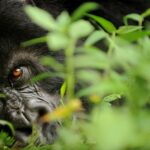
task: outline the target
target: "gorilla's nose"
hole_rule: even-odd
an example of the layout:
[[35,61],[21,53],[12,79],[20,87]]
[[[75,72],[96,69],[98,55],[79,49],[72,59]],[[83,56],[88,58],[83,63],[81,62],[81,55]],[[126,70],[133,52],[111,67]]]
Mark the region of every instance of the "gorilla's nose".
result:
[[47,103],[39,100],[40,101],[36,100],[32,99],[34,100],[28,101],[28,106],[27,106],[29,110],[31,110],[37,113],[37,119],[38,119],[42,116],[48,113],[48,112],[52,112],[51,111],[50,107],[51,109],[50,104]]
[[48,106],[47,103],[35,102],[34,100],[28,101],[28,103],[23,105],[21,102],[17,101],[7,100],[7,104],[5,108],[8,119],[9,120],[11,121],[16,128],[24,128],[32,126],[33,123],[37,122],[39,118],[44,115],[51,111],[50,110],[49,104]]

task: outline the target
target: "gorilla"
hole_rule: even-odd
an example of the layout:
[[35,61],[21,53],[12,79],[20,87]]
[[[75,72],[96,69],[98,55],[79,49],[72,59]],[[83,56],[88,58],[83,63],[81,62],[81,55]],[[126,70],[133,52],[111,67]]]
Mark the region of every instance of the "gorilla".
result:
[[[47,113],[52,111],[58,106],[59,102],[59,90],[63,82],[62,80],[57,77],[49,77],[43,80],[33,83],[31,81],[32,77],[44,72],[49,72],[54,71],[40,64],[39,60],[41,56],[44,56],[48,55],[53,56],[58,60],[63,60],[63,55],[49,51],[45,44],[37,45],[25,48],[20,46],[21,42],[44,35],[46,32],[31,22],[23,11],[23,7],[27,4],[42,8],[48,11],[56,18],[63,10],[67,10],[71,14],[81,3],[89,1],[87,0],[76,0],[72,1],[66,0],[0,0],[0,93],[4,94],[4,97],[0,97],[0,119],[6,120],[12,123],[15,129],[15,137],[16,143],[19,143],[19,146],[24,146],[28,144],[28,139],[32,133],[32,125],[36,122],[39,133],[39,137],[35,143],[41,143],[43,142],[47,144],[53,142],[57,134],[56,130],[58,125],[56,122],[50,123],[38,123],[37,120],[42,116]],[[121,0],[96,0],[94,1],[100,3],[101,7],[100,10],[94,11],[95,14],[106,18],[113,22],[117,26],[122,25],[122,17],[127,14],[132,12],[139,13],[150,7],[150,3],[146,0]]]
[[[43,72],[47,72],[49,71],[46,67],[42,66],[39,62],[39,56],[44,55],[43,53],[35,49],[26,48],[21,48],[15,47],[13,42],[4,38],[0,40],[3,45],[0,46],[1,53],[0,57],[1,61],[0,70],[1,70],[0,75],[0,93],[4,93],[4,97],[0,99],[0,107],[1,119],[6,120],[12,123],[16,131],[15,134],[15,139],[20,141],[23,145],[21,146],[27,145],[27,138],[32,132],[32,123],[36,122],[41,116],[47,113],[52,111],[58,104],[59,100],[59,90],[61,83],[60,79],[52,78],[47,78],[37,83],[31,83],[31,78]],[[36,126],[39,131],[41,131],[40,138],[37,142],[46,142],[51,143],[55,137],[56,133],[56,128],[57,124],[55,123],[47,124],[49,123],[44,123]]]
[[[40,64],[39,60],[40,56],[50,55],[54,56],[55,54],[49,51],[45,45],[25,48],[21,47],[20,44],[22,42],[35,37],[39,37],[45,34],[45,32],[33,24],[31,22],[27,17],[23,11],[23,7],[26,3],[30,4],[35,5],[33,1],[11,0],[0,0],[0,92],[5,96],[0,98],[0,119],[6,120],[12,123],[15,129],[15,143],[20,143],[16,146],[23,146],[27,145],[28,141],[28,137],[32,134],[32,124],[36,122],[43,115],[51,111],[58,105],[59,101],[59,90],[62,83],[61,79],[55,78],[47,78],[39,82],[31,83],[31,78],[41,73],[50,72],[50,69],[45,67]],[[35,143],[52,143],[56,135],[56,131],[57,123],[38,123],[37,128],[39,132],[39,137]],[[54,15],[58,14],[57,9],[58,5],[50,4],[50,9],[55,11]],[[61,58],[58,53],[56,57]],[[41,2],[41,6],[43,6]],[[61,10],[58,11],[61,12]]]

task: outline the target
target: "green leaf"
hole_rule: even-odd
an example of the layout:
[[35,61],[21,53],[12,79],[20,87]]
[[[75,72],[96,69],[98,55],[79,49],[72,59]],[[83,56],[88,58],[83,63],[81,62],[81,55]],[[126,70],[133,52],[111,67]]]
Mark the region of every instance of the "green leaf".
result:
[[0,125],[4,126],[8,126],[10,129],[13,135],[15,135],[15,131],[13,125],[7,121],[3,120],[0,120]]
[[96,83],[100,82],[100,76],[99,72],[95,71],[91,69],[92,70],[88,69],[90,70],[82,70],[84,69],[77,71],[77,80],[80,81],[84,82],[90,84],[88,83],[93,84],[98,84]]
[[150,15],[150,8],[148,9],[143,13],[140,15],[144,18],[149,17]]
[[76,39],[84,37],[89,35],[94,29],[94,28],[90,23],[90,22],[84,20],[80,20],[76,22],[75,22],[70,26],[69,33],[71,37]]
[[96,3],[92,2],[89,2],[87,3],[82,4],[79,8],[74,11],[72,15],[72,21],[75,21],[83,17],[86,13],[96,9],[100,6]]
[[63,68],[63,64],[59,63],[54,57],[49,56],[45,56],[41,58],[40,61],[42,65],[43,63],[43,65],[52,67],[54,69],[63,71],[64,67]]
[[128,20],[133,20],[138,22],[139,23],[143,22],[143,17],[142,16],[138,14],[132,13],[133,14],[126,15],[123,20],[124,20],[125,25],[128,25]]
[[53,17],[47,12],[46,11],[36,7],[30,6],[26,6],[25,9],[26,14],[27,14],[34,23],[38,25],[44,29],[48,30],[52,30],[56,29],[56,23]]
[[96,150],[122,150],[129,146],[130,147],[131,146],[132,148],[132,145],[135,139],[137,139],[137,137],[135,133],[137,129],[134,120],[128,112],[126,112],[119,110],[111,109],[111,107],[107,107],[106,109],[102,109],[102,111],[95,110],[92,115],[92,118],[90,119],[92,123],[92,124],[89,125],[86,131],[86,135],[87,133],[89,138],[91,138],[92,137],[95,141]]
[[8,134],[10,133],[7,133],[2,130],[1,129],[0,136],[0,149],[3,150],[10,150],[10,147],[12,147],[15,141],[14,137],[12,137]]
[[137,41],[137,40],[146,36],[149,36],[150,35],[150,31],[149,30],[146,30],[142,31],[137,31],[126,34],[121,35],[120,37],[130,42],[132,42]]
[[71,19],[68,13],[69,12],[64,11],[57,17],[56,22],[57,20],[58,30],[61,32],[66,32],[67,29],[71,21]]
[[111,102],[117,100],[121,98],[121,95],[119,94],[111,94],[111,95],[104,97],[104,99],[103,100],[107,102]]
[[99,16],[89,14],[87,15],[90,19],[91,18],[94,20],[108,32],[111,33],[117,30],[115,26],[114,27],[113,23],[107,20],[106,19]]
[[0,94],[0,98],[5,98],[7,96],[5,94],[1,93]]
[[88,47],[90,46],[86,47],[86,46],[81,48],[80,47],[79,52],[83,52],[79,55],[76,55],[74,59],[74,64],[76,68],[88,68],[101,69],[108,68],[109,64],[109,60],[106,53],[105,53],[99,49],[94,47]]
[[47,38],[48,37],[44,36],[42,37],[41,37],[29,40],[22,43],[21,42],[21,46],[25,47],[38,44],[42,43],[46,43],[47,39]]
[[86,40],[84,44],[85,44],[85,46],[93,45],[97,42],[101,40],[106,38],[107,37],[107,33],[106,33],[103,31],[96,31],[92,33]]
[[42,73],[33,77],[31,80],[32,83],[34,83],[45,79],[49,77],[50,77],[50,76],[49,72],[45,72],[43,73]]
[[96,58],[93,56],[88,55],[84,55],[82,56],[81,54],[80,56],[76,56],[74,60],[74,66],[77,68],[90,68],[88,67],[95,69],[104,69],[108,68],[108,62],[105,61],[105,59],[101,59],[101,60]]
[[48,42],[48,45],[50,49],[55,51],[65,49],[67,47],[68,43],[68,39],[65,35],[58,32],[56,32],[48,34],[47,38]]
[[125,34],[137,31],[142,29],[142,27],[140,26],[135,26],[129,25],[127,26],[123,26],[119,27],[119,28],[116,32],[116,33],[121,34]]
[[60,91],[61,99],[63,99],[66,92],[67,86],[66,82],[64,82],[61,87]]

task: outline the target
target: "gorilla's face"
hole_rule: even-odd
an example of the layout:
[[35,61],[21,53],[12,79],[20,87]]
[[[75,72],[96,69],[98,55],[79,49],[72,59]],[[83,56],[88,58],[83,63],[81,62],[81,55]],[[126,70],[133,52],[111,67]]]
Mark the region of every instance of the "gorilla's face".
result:
[[[45,9],[49,9],[54,16],[56,16],[63,9],[60,3],[54,1],[40,0],[0,0],[0,93],[4,95],[4,97],[0,97],[0,119],[7,120],[13,124],[16,131],[15,135],[16,143],[20,143],[20,147],[21,146],[27,145],[29,137],[32,133],[32,126],[34,122],[37,127],[39,134],[39,138],[37,139],[37,143],[52,143],[56,135],[56,123],[44,123],[38,122],[39,118],[45,114],[52,111],[56,107],[59,102],[59,92],[61,81],[57,78],[47,78],[41,81],[35,83],[31,82],[32,77],[44,72],[50,71],[50,69],[45,68],[39,63],[39,59],[41,55],[45,55],[45,53],[49,53],[48,49],[43,46],[36,46],[33,48],[28,49],[24,49],[20,48],[20,43],[24,41],[45,35],[45,31],[44,31],[35,25],[31,22],[26,15],[23,10],[23,5],[28,4],[35,5]],[[44,52],[40,49],[44,49]]]
[[4,98],[0,97],[0,109],[1,119],[7,120],[13,124],[16,131],[15,136],[16,142],[23,146],[27,144],[29,137],[32,133],[32,126],[35,122],[39,133],[39,137],[36,142],[42,142],[51,143],[55,137],[56,133],[56,123],[44,123],[38,122],[39,118],[45,114],[52,111],[58,103],[59,99],[58,94],[58,90],[55,88],[54,90],[54,83],[56,87],[55,79],[46,79],[42,81],[32,83],[31,81],[32,77],[48,70],[39,63],[39,55],[41,55],[39,51],[28,49],[22,49],[14,48],[10,43],[6,43],[6,39],[1,42],[4,46],[0,46],[0,61],[1,59],[0,68],[0,93],[4,94]]

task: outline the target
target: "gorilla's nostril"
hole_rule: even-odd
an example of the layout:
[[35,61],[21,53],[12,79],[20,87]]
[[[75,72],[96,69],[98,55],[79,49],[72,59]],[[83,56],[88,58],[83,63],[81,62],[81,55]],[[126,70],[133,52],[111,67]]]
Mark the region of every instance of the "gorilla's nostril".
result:
[[[42,102],[36,103],[37,102],[33,103],[34,101],[32,101],[33,102],[28,104],[29,107],[29,104],[32,104],[32,105],[30,105],[30,109],[34,110],[34,112],[36,112],[39,115],[37,116],[38,118],[37,119],[41,117],[51,111],[51,109],[50,107],[49,104],[46,103],[42,103]],[[31,106],[32,106],[32,107]]]
[[39,113],[38,111],[39,115],[39,119],[40,118],[49,112],[47,109],[43,108],[39,109]]

